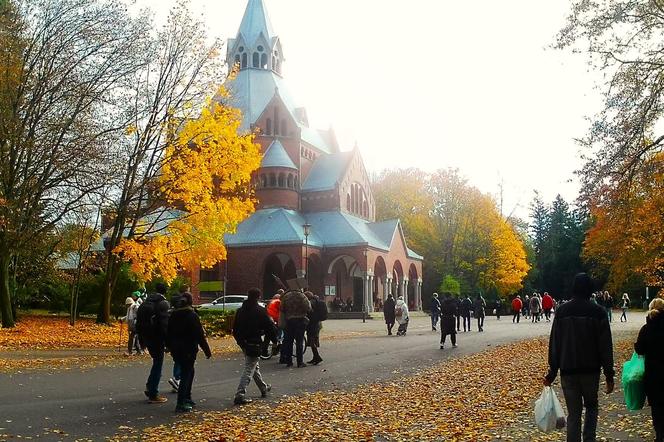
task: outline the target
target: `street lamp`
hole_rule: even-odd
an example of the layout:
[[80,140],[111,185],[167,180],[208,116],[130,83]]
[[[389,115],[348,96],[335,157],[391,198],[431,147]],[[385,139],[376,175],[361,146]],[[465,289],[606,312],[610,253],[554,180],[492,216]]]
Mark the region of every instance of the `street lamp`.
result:
[[305,222],[302,227],[303,227],[303,230],[305,238],[305,278],[307,282],[307,289],[309,288],[308,271],[308,238],[311,232],[311,227],[312,227],[309,223]]

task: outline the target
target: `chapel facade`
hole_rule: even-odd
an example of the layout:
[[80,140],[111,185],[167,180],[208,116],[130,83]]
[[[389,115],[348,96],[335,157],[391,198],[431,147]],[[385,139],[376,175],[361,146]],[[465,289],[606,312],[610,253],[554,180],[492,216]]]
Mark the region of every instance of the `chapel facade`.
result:
[[202,270],[191,276],[195,293],[201,300],[213,298],[223,291],[228,294],[246,293],[250,287],[260,287],[267,299],[279,288],[274,275],[285,281],[303,277],[311,290],[324,297],[330,305],[336,298],[345,304],[351,299],[356,311],[371,311],[390,294],[404,296],[411,308],[421,309],[422,265],[423,257],[409,249],[399,220],[376,221],[375,203],[368,175],[359,149],[342,150],[332,129],[321,130],[310,127],[305,108],[298,105],[291,95],[282,71],[285,59],[282,43],[273,29],[263,0],[249,0],[236,38],[228,40],[227,60],[238,72],[226,85],[232,97],[229,104],[243,111],[242,131],[253,131],[263,154],[262,163],[253,180],[258,203],[256,212],[239,225],[236,233],[225,238],[228,254],[227,260],[211,270]]

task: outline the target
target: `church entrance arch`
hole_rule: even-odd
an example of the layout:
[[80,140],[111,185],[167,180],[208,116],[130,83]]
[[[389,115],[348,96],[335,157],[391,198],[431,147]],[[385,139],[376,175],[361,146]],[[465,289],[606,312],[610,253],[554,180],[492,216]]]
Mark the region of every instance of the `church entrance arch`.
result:
[[281,287],[274,278],[276,275],[286,286],[288,280],[295,279],[297,275],[294,261],[287,253],[275,253],[270,255],[264,260],[263,283],[263,295],[265,299],[270,299]]
[[373,266],[374,272],[372,295],[374,299],[374,308],[381,312],[383,302],[387,297],[387,289],[386,285],[387,275],[387,268],[383,257],[378,256]]
[[396,260],[393,265],[392,270],[392,289],[391,293],[395,294],[395,298],[404,295],[403,291],[404,277],[404,273],[403,268],[399,260]]
[[407,289],[407,293],[409,305],[409,308],[416,309],[418,301],[417,298],[417,292],[416,288],[418,283],[419,278],[417,270],[414,264],[411,264],[409,268],[408,284]]
[[321,259],[318,254],[311,254],[308,256],[307,271],[308,271],[307,275],[308,287],[310,291],[319,296],[323,297],[325,294],[323,267]]
[[331,275],[331,279],[335,284],[336,297],[342,301],[347,311],[361,311],[363,303],[363,284],[362,271],[357,261],[353,257],[346,255],[339,255],[331,261],[327,271]]

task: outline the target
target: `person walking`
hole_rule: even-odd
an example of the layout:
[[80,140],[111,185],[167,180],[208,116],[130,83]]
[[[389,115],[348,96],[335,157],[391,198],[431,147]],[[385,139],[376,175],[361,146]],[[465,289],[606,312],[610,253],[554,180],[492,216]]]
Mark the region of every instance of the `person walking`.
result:
[[513,323],[519,323],[520,321],[521,312],[523,307],[523,303],[519,295],[517,295],[513,300],[511,306],[512,306],[513,316]]
[[651,409],[652,421],[655,432],[655,442],[664,442],[664,348],[662,344],[664,340],[664,299],[656,298],[650,301],[646,324],[641,329],[634,347],[636,353],[645,357],[645,374],[644,378],[645,392]]
[[298,368],[307,367],[303,360],[304,338],[308,323],[308,315],[311,310],[311,305],[305,294],[300,291],[289,291],[282,296],[281,301],[281,309],[280,318],[285,325],[285,337],[282,352],[287,367],[292,367],[293,345],[295,342],[297,366]]
[[131,356],[134,351],[138,354],[142,354],[142,351],[136,331],[136,324],[137,312],[140,305],[137,301],[138,297],[137,291],[131,294],[131,296],[126,298],[125,305],[127,308],[126,316],[120,320],[127,323],[128,333],[127,351],[124,355]]
[[604,307],[610,323],[612,322],[612,313],[614,305],[614,301],[613,298],[608,291],[604,291],[603,294],[602,301],[603,299],[603,304],[602,304]]
[[[171,302],[170,304],[173,309],[178,308],[183,306],[187,300],[184,295],[188,295],[188,299],[192,299],[189,285],[184,284],[180,287],[177,294],[176,294],[171,298]],[[172,373],[172,377],[168,379],[168,383],[171,385],[173,393],[178,393],[180,380],[181,380],[182,372],[181,367],[177,360],[174,360],[174,363]]]
[[[583,433],[583,441],[595,441],[599,408],[598,397],[600,370],[603,370],[606,381],[606,394],[612,393],[614,386],[614,369],[612,336],[607,316],[604,310],[590,301],[593,285],[589,276],[584,273],[576,274],[573,284],[573,298],[558,308],[553,323],[550,336],[548,358],[549,370],[543,380],[544,386],[551,386],[560,370],[562,388],[569,415],[567,421],[567,442],[580,442]],[[585,423],[581,432],[581,417],[585,406]]]
[[311,305],[311,310],[308,316],[309,320],[309,324],[307,326],[307,345],[311,348],[313,355],[313,359],[307,363],[309,364],[317,365],[323,361],[319,352],[320,342],[319,337],[322,326],[322,321],[326,321],[328,312],[324,301],[321,300],[310,291],[306,291],[305,295],[308,299]]
[[392,330],[394,326],[396,318],[395,313],[395,301],[391,293],[390,294],[384,304],[383,312],[386,325],[387,326],[388,336],[393,335]]
[[402,296],[399,296],[395,305],[395,316],[396,320],[399,324],[397,336],[406,336],[409,320],[409,314],[408,307]]
[[456,313],[455,317],[456,321],[456,328],[457,332],[461,332],[461,302],[460,295],[453,295],[452,298],[455,304],[456,309]]
[[483,332],[484,321],[486,313],[485,311],[486,307],[486,300],[479,293],[473,305],[473,309],[476,320],[477,318],[478,328],[478,332]]
[[468,295],[461,301],[460,309],[460,313],[463,320],[463,326],[464,332],[468,331],[469,333],[471,330],[471,312],[473,308],[473,303]]
[[431,303],[431,319],[432,331],[437,331],[436,327],[438,322],[441,310],[441,303],[438,297],[438,293],[433,293]]
[[532,319],[532,323],[534,323],[539,322],[540,308],[541,306],[539,298],[537,293],[533,293],[533,294],[530,299],[530,314]]
[[[272,298],[266,309],[266,311],[277,327],[277,343],[281,342],[283,338],[283,329],[278,326],[280,317],[281,297],[284,291],[280,289]],[[268,337],[266,335],[263,342],[263,350],[262,357],[267,359],[280,351],[279,344],[273,349],[273,354],[269,355],[269,346],[270,342]]]
[[498,320],[500,320],[502,307],[503,306],[502,301],[500,297],[498,297],[495,302],[494,304],[494,308],[497,319]]
[[137,311],[136,329],[142,346],[147,349],[152,359],[152,365],[149,376],[147,380],[145,393],[150,403],[165,403],[167,399],[159,394],[159,384],[161,379],[168,326],[169,310],[170,306],[165,297],[167,290],[166,284],[161,283],[156,284],[156,292],[149,295],[145,301],[140,306]]
[[[246,397],[247,388],[252,378],[258,387],[264,399],[272,387],[263,380],[259,364],[262,346],[262,336],[267,335],[272,342],[276,344],[276,327],[264,308],[257,303],[261,296],[261,291],[255,287],[248,291],[248,297],[236,313],[233,329],[233,336],[237,344],[242,350],[245,356],[244,367],[234,399],[234,405],[244,405],[253,401]],[[300,346],[299,360],[301,361],[302,355]],[[301,292],[293,292],[298,293],[304,297]]]
[[547,322],[550,322],[550,319],[552,311],[554,307],[554,301],[552,297],[547,293],[549,292],[545,292],[542,298],[542,308]]
[[523,316],[525,320],[529,319],[530,315],[530,299],[528,295],[525,295],[525,297],[523,303]]
[[177,301],[168,321],[167,344],[175,364],[179,366],[180,378],[178,385],[176,412],[189,412],[196,405],[191,396],[191,392],[195,371],[194,367],[199,347],[202,349],[207,359],[211,358],[212,354],[198,315],[194,310],[191,294],[185,291]]
[[458,314],[458,309],[454,298],[447,294],[445,294],[441,307],[441,327],[440,350],[444,349],[444,345],[448,334],[451,338],[452,345],[455,349],[457,347],[456,340],[457,336],[456,335],[457,331],[455,325],[455,319]]
[[622,314],[619,321],[623,322],[627,322],[627,312],[629,309],[630,303],[630,299],[628,293],[624,293],[622,297],[622,306],[621,304]]

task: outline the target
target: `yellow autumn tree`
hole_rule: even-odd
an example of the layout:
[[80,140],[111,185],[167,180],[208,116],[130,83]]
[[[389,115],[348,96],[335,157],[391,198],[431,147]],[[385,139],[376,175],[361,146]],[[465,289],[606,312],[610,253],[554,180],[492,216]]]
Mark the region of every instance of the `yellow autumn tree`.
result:
[[173,134],[165,152],[158,181],[158,193],[163,200],[165,207],[178,215],[166,227],[153,234],[149,232],[137,238],[122,241],[114,251],[131,264],[131,271],[142,280],[150,280],[159,275],[167,281],[172,281],[180,270],[190,270],[198,266],[210,267],[226,258],[224,235],[235,232],[237,225],[255,211],[255,200],[250,185],[252,173],[259,168],[261,159],[259,145],[254,143],[252,134],[241,135],[239,131],[242,118],[239,110],[227,107],[215,102],[205,108],[199,118],[187,122],[177,134]]

